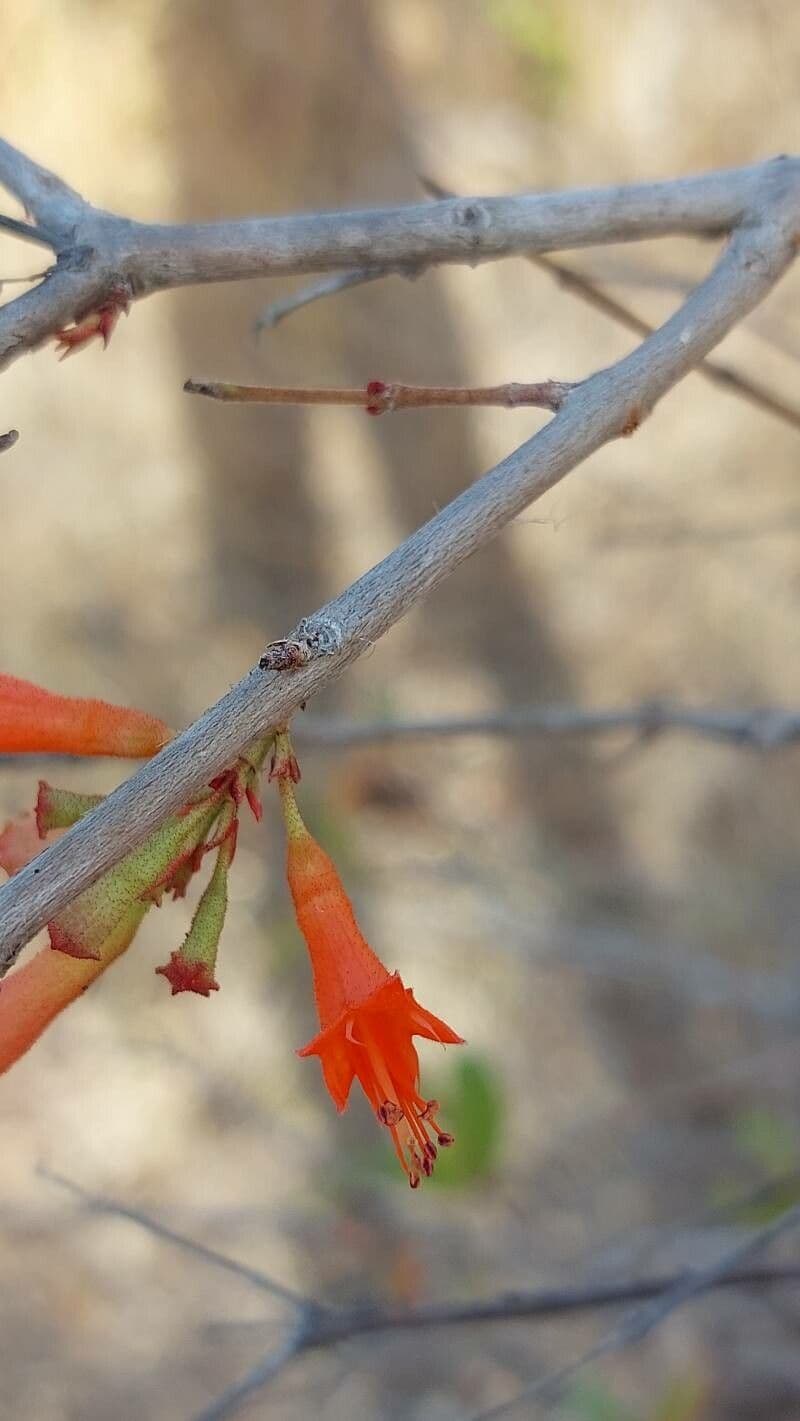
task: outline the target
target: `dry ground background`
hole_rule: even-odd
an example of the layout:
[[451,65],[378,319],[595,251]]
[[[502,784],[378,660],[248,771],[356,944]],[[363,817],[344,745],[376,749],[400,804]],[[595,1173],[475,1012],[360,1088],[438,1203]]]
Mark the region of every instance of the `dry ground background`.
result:
[[[304,955],[288,914],[276,817],[244,836],[215,999],[170,998],[152,970],[186,929],[180,906],[153,917],[141,942],[0,1086],[0,1416],[45,1421],[188,1417],[281,1337],[282,1309],[124,1221],[93,1216],[35,1173],[40,1161],[325,1298],[415,1301],[637,1271],[713,1252],[737,1217],[724,1204],[799,1166],[798,748],[765,756],[676,737],[643,744],[472,741],[305,755],[304,805],[341,860],[361,916],[382,956],[470,1040],[466,1053],[423,1062],[463,1140],[450,1181],[413,1195],[387,1170],[362,1104],[337,1122],[313,1066],[291,1054],[313,1028]],[[254,345],[252,318],[281,288],[264,282],[173,293],[138,305],[105,355],[98,347],[60,366],[46,349],[2,377],[2,424],[23,434],[0,468],[0,666],[63,689],[137,702],[181,725],[227,688],[259,652],[536,427],[539,413],[439,412],[366,420],[358,411],[263,411],[207,406],[180,393],[186,376],[355,384],[376,376],[439,384],[581,376],[630,348],[631,339],[518,260],[373,285],[308,309]],[[799,148],[800,12],[790,0],[310,0],[28,0],[3,14],[2,133],[101,204],[145,218],[182,219],[417,199],[420,170],[469,191],[670,177]],[[351,715],[426,715],[558,700],[598,705],[660,695],[721,704],[798,703],[798,434],[691,377],[632,440],[605,450],[466,566],[315,708]],[[607,1320],[375,1339],[299,1365],[250,1407],[253,1417],[461,1421],[588,1343]],[[650,1343],[591,1374],[560,1411],[581,1421],[800,1417],[799,1315],[781,1302],[717,1296],[674,1318]],[[573,256],[655,320],[711,258],[709,249],[678,242]],[[800,271],[726,345],[723,358],[797,398]],[[9,814],[30,802],[36,766],[2,767],[0,809]],[[2,241],[2,276],[31,271],[38,251]],[[96,765],[63,772],[67,784],[110,787],[116,772]]]

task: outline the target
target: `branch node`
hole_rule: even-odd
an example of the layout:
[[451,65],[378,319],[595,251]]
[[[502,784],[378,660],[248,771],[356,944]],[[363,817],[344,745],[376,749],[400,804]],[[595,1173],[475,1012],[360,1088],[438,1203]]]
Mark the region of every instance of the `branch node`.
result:
[[621,429],[621,433],[622,437],[630,437],[636,432],[645,417],[646,412],[639,406],[633,405],[627,410]]

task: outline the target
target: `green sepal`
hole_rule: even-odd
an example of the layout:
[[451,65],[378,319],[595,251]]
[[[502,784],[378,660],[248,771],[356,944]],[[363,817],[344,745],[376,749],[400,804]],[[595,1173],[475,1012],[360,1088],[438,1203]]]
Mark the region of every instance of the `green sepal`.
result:
[[232,824],[230,832],[220,845],[211,877],[200,899],[187,935],[180,949],[172,953],[168,964],[155,970],[166,977],[170,984],[173,995],[185,991],[191,991],[206,997],[219,986],[214,977],[218,948],[228,906],[228,872],[235,849],[236,826]]
[[39,834],[43,839],[47,831],[71,827],[102,801],[103,795],[82,794],[74,791],[54,787],[42,779],[39,783],[36,807],[36,821]]
[[215,795],[204,798],[181,815],[171,817],[150,836],[64,909],[48,926],[52,948],[77,957],[99,957],[103,943],[128,908],[151,893],[201,843],[212,826],[221,808],[219,797]]

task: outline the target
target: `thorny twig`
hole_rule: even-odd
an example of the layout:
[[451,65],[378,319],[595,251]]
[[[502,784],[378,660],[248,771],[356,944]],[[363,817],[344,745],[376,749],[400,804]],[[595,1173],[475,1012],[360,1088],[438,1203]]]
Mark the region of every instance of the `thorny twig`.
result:
[[773,289],[796,255],[800,230],[800,160],[783,158],[749,169],[640,186],[498,198],[460,199],[401,208],[189,226],[135,224],[95,210],[6,145],[0,145],[0,177],[58,237],[58,262],[42,284],[0,309],[0,365],[40,343],[67,321],[98,310],[114,290],[135,298],[172,286],[290,272],[491,260],[504,255],[679,233],[730,238],[713,270],[671,318],[628,356],[575,386],[547,425],[308,621],[325,632],[326,647],[297,669],[264,672],[256,667],[210,710],[72,829],[0,888],[0,973],[8,968],[33,934],[257,738],[288,719],[314,692],[338,675],[469,556],[605,442],[634,432],[658,401]]

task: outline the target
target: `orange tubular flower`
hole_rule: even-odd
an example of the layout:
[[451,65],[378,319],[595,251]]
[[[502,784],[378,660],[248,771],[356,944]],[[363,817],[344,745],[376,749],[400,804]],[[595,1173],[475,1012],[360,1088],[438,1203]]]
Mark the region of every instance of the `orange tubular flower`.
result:
[[294,798],[290,775],[278,777],[288,838],[288,878],[298,921],[310,954],[321,1031],[297,1054],[320,1057],[325,1083],[339,1112],[346,1107],[353,1080],[357,1077],[381,1124],[389,1130],[397,1157],[413,1188],[418,1187],[422,1175],[431,1176],[438,1147],[451,1145],[454,1138],[442,1130],[436,1118],[438,1102],[425,1099],[419,1092],[419,1061],[412,1037],[421,1036],[443,1044],[461,1044],[463,1039],[441,1020],[420,1006],[396,973],[390,974],[363,938],[333,862],[306,830]]
[[[0,1075],[8,1070],[38,1039],[46,1028],[65,1008],[82,995],[95,979],[129,946],[148,907],[145,902],[130,906],[107,936],[94,958],[75,958],[46,947],[0,981]],[[59,836],[60,830],[40,834],[36,814],[32,812],[11,821],[0,834],[0,870],[12,876],[43,849],[43,840],[50,842]]]
[[27,681],[5,674],[0,674],[0,753],[54,752],[86,756],[105,756],[148,758],[172,738],[173,732],[164,722],[144,712],[115,705],[96,699],[58,695]]

